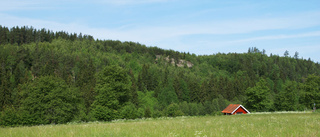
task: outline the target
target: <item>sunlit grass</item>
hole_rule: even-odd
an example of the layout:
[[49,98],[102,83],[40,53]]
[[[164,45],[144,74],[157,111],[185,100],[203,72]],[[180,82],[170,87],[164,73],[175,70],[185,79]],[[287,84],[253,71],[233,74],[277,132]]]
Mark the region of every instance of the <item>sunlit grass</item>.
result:
[[42,136],[40,137],[49,136],[66,136],[70,137],[75,136],[122,136],[120,137],[129,136],[137,136],[141,137],[154,136],[212,136],[320,136],[320,113],[291,113],[287,114],[282,113],[278,114],[261,114],[257,115],[253,114],[245,115],[223,116],[184,117],[150,119],[128,120],[119,120],[111,122],[101,122],[79,123],[72,123],[60,125],[47,125],[28,127],[0,128],[0,137],[13,136]]

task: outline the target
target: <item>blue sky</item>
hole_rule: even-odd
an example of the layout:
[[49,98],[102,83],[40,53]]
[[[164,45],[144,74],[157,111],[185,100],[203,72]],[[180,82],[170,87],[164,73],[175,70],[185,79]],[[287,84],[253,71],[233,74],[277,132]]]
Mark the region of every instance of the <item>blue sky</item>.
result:
[[235,52],[240,53],[247,52],[249,47],[255,47],[266,50],[268,55],[271,53],[282,56],[287,49],[292,57],[296,51],[299,52],[299,56],[305,59],[311,58],[314,62],[320,62],[320,0],[270,0],[266,1],[242,0],[230,0],[226,1],[210,0],[102,0],[0,0],[0,25],[9,27],[18,26],[32,26],[39,29],[46,28],[55,31],[63,30],[71,33],[76,32],[91,35],[99,39],[107,39],[138,42],[150,46],[155,46],[166,49],[172,49],[177,51],[194,53],[198,55],[207,55],[214,54],[219,52],[224,53]]

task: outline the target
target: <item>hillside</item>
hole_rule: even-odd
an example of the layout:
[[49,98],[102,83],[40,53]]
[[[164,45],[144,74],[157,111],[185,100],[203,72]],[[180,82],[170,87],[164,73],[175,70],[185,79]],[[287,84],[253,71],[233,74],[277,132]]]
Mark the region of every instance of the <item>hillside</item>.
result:
[[44,29],[38,30],[31,27],[15,27],[10,29],[6,27],[0,26],[0,109],[1,113],[0,124],[5,126],[20,125],[31,125],[57,123],[65,123],[73,120],[84,121],[100,120],[105,121],[122,118],[131,119],[142,117],[155,117],[166,116],[220,114],[220,111],[230,103],[238,103],[243,104],[251,111],[300,110],[311,109],[314,103],[320,108],[320,64],[299,57],[297,52],[293,58],[287,55],[283,57],[276,55],[268,55],[256,48],[249,48],[248,53],[223,53],[199,56],[193,54],[161,49],[157,47],[148,47],[139,43],[108,40],[94,40],[93,36],[78,34],[69,34],[65,32],[54,32]]

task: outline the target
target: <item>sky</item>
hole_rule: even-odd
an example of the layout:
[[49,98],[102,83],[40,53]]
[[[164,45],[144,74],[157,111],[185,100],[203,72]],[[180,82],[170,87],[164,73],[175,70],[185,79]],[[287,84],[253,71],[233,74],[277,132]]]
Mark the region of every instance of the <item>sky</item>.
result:
[[5,26],[10,28],[14,26],[32,26],[38,29],[45,28],[54,31],[66,31],[70,33],[79,33],[92,35],[95,39],[129,41],[138,42],[147,46],[156,46],[160,48],[193,53],[199,55],[210,55],[218,53],[244,53],[248,51],[249,47],[256,47],[261,50],[265,49],[268,56],[270,53],[283,56],[285,51],[289,51],[289,56],[294,56],[295,52],[299,52],[299,58],[310,59],[316,62],[320,62],[320,0],[269,0],[265,1],[249,0],[229,0],[225,1],[217,0],[0,0],[0,25]]

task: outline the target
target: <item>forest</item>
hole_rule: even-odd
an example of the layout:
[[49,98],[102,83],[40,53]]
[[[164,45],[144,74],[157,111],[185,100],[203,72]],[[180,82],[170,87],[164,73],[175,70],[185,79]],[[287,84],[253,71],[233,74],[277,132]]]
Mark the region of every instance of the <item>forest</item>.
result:
[[320,64],[308,59],[303,59],[296,51],[292,57],[288,51],[284,51],[284,55],[267,55],[264,49],[260,50],[254,47],[248,48],[248,53],[220,53],[209,55],[199,55],[154,47],[147,46],[139,43],[115,40],[98,40],[89,35],[63,32],[55,32],[45,29],[36,29],[28,26],[8,28],[0,25],[0,126],[25,126],[45,124],[60,124],[75,121],[109,121],[117,119],[130,119],[168,116],[173,117],[177,116],[220,115],[222,110],[230,103],[243,104],[250,112],[275,111],[294,111],[311,110],[315,102],[317,108],[320,108]]

